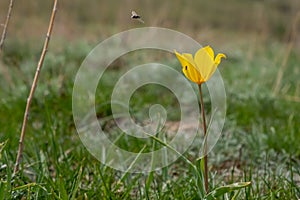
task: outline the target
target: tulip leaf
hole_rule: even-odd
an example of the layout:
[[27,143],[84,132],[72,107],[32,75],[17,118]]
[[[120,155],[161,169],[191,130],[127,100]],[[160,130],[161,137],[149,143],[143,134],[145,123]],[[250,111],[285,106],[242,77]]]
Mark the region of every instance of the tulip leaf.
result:
[[249,186],[252,183],[250,182],[237,182],[239,183],[235,183],[228,185],[219,187],[209,193],[205,198],[205,200],[216,200],[217,198],[218,197],[226,193],[232,192],[232,191],[241,189],[242,188]]

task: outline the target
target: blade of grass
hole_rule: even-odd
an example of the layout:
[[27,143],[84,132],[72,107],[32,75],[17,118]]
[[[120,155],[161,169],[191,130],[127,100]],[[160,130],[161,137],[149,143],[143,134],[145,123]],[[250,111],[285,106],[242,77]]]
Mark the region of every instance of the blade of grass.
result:
[[[163,176],[164,180],[167,180],[168,176],[168,166],[167,161],[168,163],[168,157],[167,150],[165,147],[162,151],[163,155],[163,166],[166,166],[162,168]],[[166,136],[164,133],[162,136],[165,143],[166,143]]]
[[[154,161],[157,160],[153,158],[155,157],[154,153],[155,155],[155,151],[157,144],[155,140],[154,140],[152,145],[152,149],[151,166],[151,170],[146,180],[145,187],[146,198],[149,199],[150,199],[149,197],[149,193],[152,181],[153,181],[154,177],[154,165],[155,167]],[[159,123],[156,130],[156,137],[160,137],[159,136],[160,131],[159,131],[161,128],[161,123]],[[160,118],[159,117],[159,122],[161,122]]]
[[[8,163],[8,161],[6,153],[4,150],[7,144],[8,140],[7,140],[4,142],[0,143],[0,161],[2,158],[2,153],[6,154],[4,156],[4,161],[5,165],[4,163],[7,173],[7,179],[6,181],[2,180],[0,180],[0,199],[7,199],[5,198],[7,195],[8,185],[10,185],[10,177],[11,179],[10,171]],[[3,167],[1,166],[0,166],[1,168]]]
[[[108,189],[107,182],[108,180],[105,179],[103,175],[102,170],[99,168],[98,170],[100,177],[101,178],[104,190],[104,196],[106,196],[107,194],[108,198],[106,199],[115,199],[114,196],[114,195],[109,188]],[[107,167],[104,167],[104,171],[106,168]]]
[[[104,163],[108,162],[106,160],[109,158],[111,150],[112,151],[114,151],[113,145],[112,145],[108,148],[107,152],[106,157],[102,157],[102,162]],[[123,132],[111,143],[115,145],[118,143],[116,142],[119,142],[122,138],[123,136],[124,138],[125,133]]]
[[233,198],[232,196],[231,200],[235,200],[238,196],[239,195],[241,190],[238,190],[235,194],[234,192]]
[[28,187],[34,187],[38,185],[37,183],[33,182],[34,183],[30,183],[16,187],[11,190],[14,191],[28,189]]
[[130,179],[130,184],[126,185],[124,193],[120,199],[133,199],[128,197],[131,193],[132,191],[132,188],[136,185],[133,183],[137,183],[139,179],[140,179],[142,174],[139,174],[138,176],[131,180]]
[[203,197],[204,197],[206,193],[204,179],[204,173],[203,175],[204,169],[204,159],[200,159],[199,161],[199,158],[196,162],[197,171],[194,173],[197,173],[193,176],[196,177],[197,191],[197,195],[198,193],[199,198],[203,199]]
[[5,141],[1,143],[0,144],[0,160],[2,157],[2,152],[7,144],[8,140]]
[[0,181],[0,199],[5,199],[5,195],[6,196],[5,194],[7,189],[7,181]]
[[121,182],[125,182],[124,181],[127,177],[130,171],[134,165],[137,161],[140,156],[145,149],[146,147],[146,145],[144,145],[144,146],[139,152],[128,168],[122,176],[120,180]]
[[82,178],[83,171],[83,167],[82,164],[79,168],[76,178],[74,178],[74,181],[72,187],[72,194],[70,199],[73,200],[77,199],[76,198],[76,194],[78,190],[80,182]]
[[[145,149],[146,147],[146,145],[144,145],[144,146],[139,152],[128,168],[124,173],[120,179],[119,182],[122,183],[120,182],[125,182],[125,180],[128,176],[130,172],[130,171],[134,165],[137,161],[140,156]],[[117,184],[115,188],[114,189],[115,193],[122,185],[123,184]],[[130,185],[126,184],[128,188],[129,185],[129,188],[132,188],[135,181],[133,181],[129,184]],[[129,193],[127,190],[127,194]]]
[[238,182],[240,183],[235,183],[228,185],[219,187],[209,193],[205,198],[205,200],[214,200],[218,197],[225,194],[226,193],[236,190],[239,190],[245,187],[246,187],[250,186],[251,182]]
[[146,180],[145,187],[145,191],[146,199],[148,200],[151,198],[149,197],[150,191],[149,193],[151,185],[151,184],[154,178],[154,173],[155,172],[151,171],[148,176]]
[[195,170],[197,170],[194,164],[179,152],[171,146],[164,142],[158,138],[154,136],[153,135],[146,132],[143,133],[145,134],[149,137],[153,139],[164,146],[171,150],[175,153],[181,158],[189,165]]
[[64,181],[63,180],[62,176],[59,176],[58,185],[59,192],[59,196],[60,196],[62,200],[68,200],[68,195],[66,190]]
[[12,185],[13,181],[12,176],[12,170],[9,164],[9,159],[7,154],[5,150],[4,153],[4,161],[6,164],[6,176],[7,174],[6,183],[4,195],[6,197],[10,197],[12,192]]
[[[144,132],[147,136],[153,139],[159,143],[166,147],[174,152],[190,166],[193,170],[196,175],[195,175],[197,179],[196,182],[197,180],[197,182],[202,180],[203,183],[203,178],[201,179],[202,175],[203,177],[202,171],[198,170],[197,166],[196,166],[184,156],[179,152],[171,146],[164,142],[158,138],[146,132]],[[204,192],[197,195],[203,196],[207,192],[202,191]],[[198,183],[197,184],[198,186]]]

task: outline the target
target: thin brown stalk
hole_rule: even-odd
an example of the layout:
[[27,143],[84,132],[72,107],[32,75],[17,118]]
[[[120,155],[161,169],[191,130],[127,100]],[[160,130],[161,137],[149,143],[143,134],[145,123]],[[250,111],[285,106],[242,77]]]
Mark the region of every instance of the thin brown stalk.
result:
[[41,55],[39,60],[34,78],[29,95],[27,99],[26,109],[25,110],[22,127],[20,136],[18,152],[14,169],[14,174],[16,174],[17,173],[19,169],[19,165],[21,161],[23,151],[25,134],[29,113],[30,107],[32,100],[37,84],[39,76],[44,60],[46,54],[48,49],[48,45],[50,40],[50,38],[52,31],[56,13],[57,7],[57,0],[54,0],[54,3],[52,12],[50,20],[46,37]]
[[284,51],[285,53],[280,67],[278,71],[275,83],[273,89],[274,94],[278,96],[279,92],[283,77],[284,73],[286,70],[288,65],[287,64],[290,54],[295,43],[295,41],[297,37],[297,28],[298,22],[300,19],[300,11],[298,11],[294,20],[292,24],[292,27],[290,35],[290,40],[287,47]]
[[[14,0],[10,0],[10,4],[9,5],[7,14],[5,22],[3,25],[3,30],[1,35],[0,44],[0,59],[2,58],[2,54],[5,38],[6,38],[7,30],[11,16],[12,10],[14,4]],[[3,67],[2,70],[4,77],[9,84],[12,85],[12,81],[7,68],[5,67]],[[1,64],[0,66],[1,68]]]
[[6,18],[6,20],[3,26],[3,31],[1,36],[0,45],[0,51],[2,51],[4,43],[4,41],[6,37],[7,30],[10,19],[13,6],[14,2],[14,0],[10,0],[10,2],[7,15]]
[[297,96],[285,95],[284,98],[285,99],[289,101],[291,101],[295,102],[300,103],[300,97]]
[[208,165],[207,148],[206,134],[207,132],[206,122],[205,113],[204,104],[202,91],[201,84],[198,84],[200,99],[201,112],[203,125],[204,137],[204,169],[204,173],[205,189],[207,194],[209,192],[208,181]]

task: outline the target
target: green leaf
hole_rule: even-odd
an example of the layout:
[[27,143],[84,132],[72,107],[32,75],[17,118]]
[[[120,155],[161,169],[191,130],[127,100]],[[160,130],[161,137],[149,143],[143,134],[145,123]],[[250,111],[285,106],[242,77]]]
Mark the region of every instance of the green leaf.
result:
[[134,165],[135,165],[139,158],[142,154],[146,147],[146,145],[144,145],[144,146],[137,155],[128,168],[124,173],[120,179],[121,182],[124,182],[128,175],[129,175],[130,171]]
[[180,158],[181,158],[196,171],[197,171],[197,169],[195,165],[187,158],[184,156],[174,148],[165,142],[161,140],[161,139],[154,136],[153,135],[146,132],[142,132],[145,134],[149,137],[153,139],[157,142],[166,147],[177,154]]
[[6,187],[7,183],[3,181],[0,181],[0,199],[5,199],[5,195]]
[[0,159],[2,159],[2,152],[4,149],[8,141],[7,139],[5,142],[0,143]]
[[204,197],[206,193],[204,187],[205,189],[204,178],[204,159],[199,159],[196,161],[196,165],[197,169],[195,174],[197,189],[197,191],[199,198],[203,199],[203,197]]
[[250,186],[251,182],[237,182],[239,183],[235,183],[217,188],[209,193],[205,198],[205,200],[216,200],[216,198],[226,193],[236,190],[240,190],[242,188]]
[[37,186],[37,183],[33,182],[34,183],[30,183],[23,185],[13,188],[13,191],[21,190],[28,189],[28,188]]
[[63,180],[62,176],[59,177],[58,185],[59,189],[60,197],[62,200],[68,200],[68,196],[67,192],[65,188],[65,184]]
[[83,171],[83,167],[82,164],[79,168],[78,172],[76,177],[74,177],[74,182],[72,188],[73,192],[72,190],[72,195],[70,199],[73,200],[77,199],[76,198],[76,194],[79,188],[80,182],[82,178]]

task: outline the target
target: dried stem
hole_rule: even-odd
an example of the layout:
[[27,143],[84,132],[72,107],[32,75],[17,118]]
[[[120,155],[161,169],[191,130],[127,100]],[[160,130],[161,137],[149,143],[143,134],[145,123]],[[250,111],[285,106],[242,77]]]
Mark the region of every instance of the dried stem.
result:
[[2,51],[4,43],[4,41],[6,37],[7,30],[10,19],[13,6],[14,2],[14,0],[11,0],[9,5],[8,12],[6,18],[5,24],[3,26],[3,30],[0,42],[0,51]]
[[26,107],[24,115],[22,127],[20,136],[18,152],[14,169],[14,174],[16,174],[17,173],[19,169],[19,165],[21,161],[23,151],[25,134],[28,118],[31,103],[37,84],[39,76],[44,60],[47,51],[50,38],[52,31],[56,13],[57,7],[57,0],[54,0],[54,3],[53,8],[47,33],[42,52],[39,60],[34,78],[29,95],[27,101]]
[[290,40],[287,47],[284,51],[285,53],[280,67],[278,71],[276,80],[274,86],[273,91],[275,95],[278,95],[282,81],[284,73],[288,65],[287,64],[290,54],[295,43],[295,41],[297,37],[297,30],[298,20],[300,20],[300,11],[298,11],[294,20],[292,24],[292,27],[290,35]]
[[201,84],[198,84],[200,98],[200,102],[202,118],[203,125],[204,137],[204,169],[204,173],[205,189],[207,194],[209,192],[208,181],[208,165],[207,148],[207,143],[206,139],[207,129],[206,124],[205,111],[204,107],[203,96],[201,86]]
[[[10,0],[10,2],[6,18],[5,23],[3,25],[3,29],[0,42],[0,59],[2,59],[2,54],[4,43],[6,37],[8,25],[11,17],[12,9],[14,4],[14,0]],[[4,77],[10,85],[12,85],[12,81],[7,68],[5,67],[3,67],[2,71],[4,75]],[[1,68],[1,64],[0,66]]]

